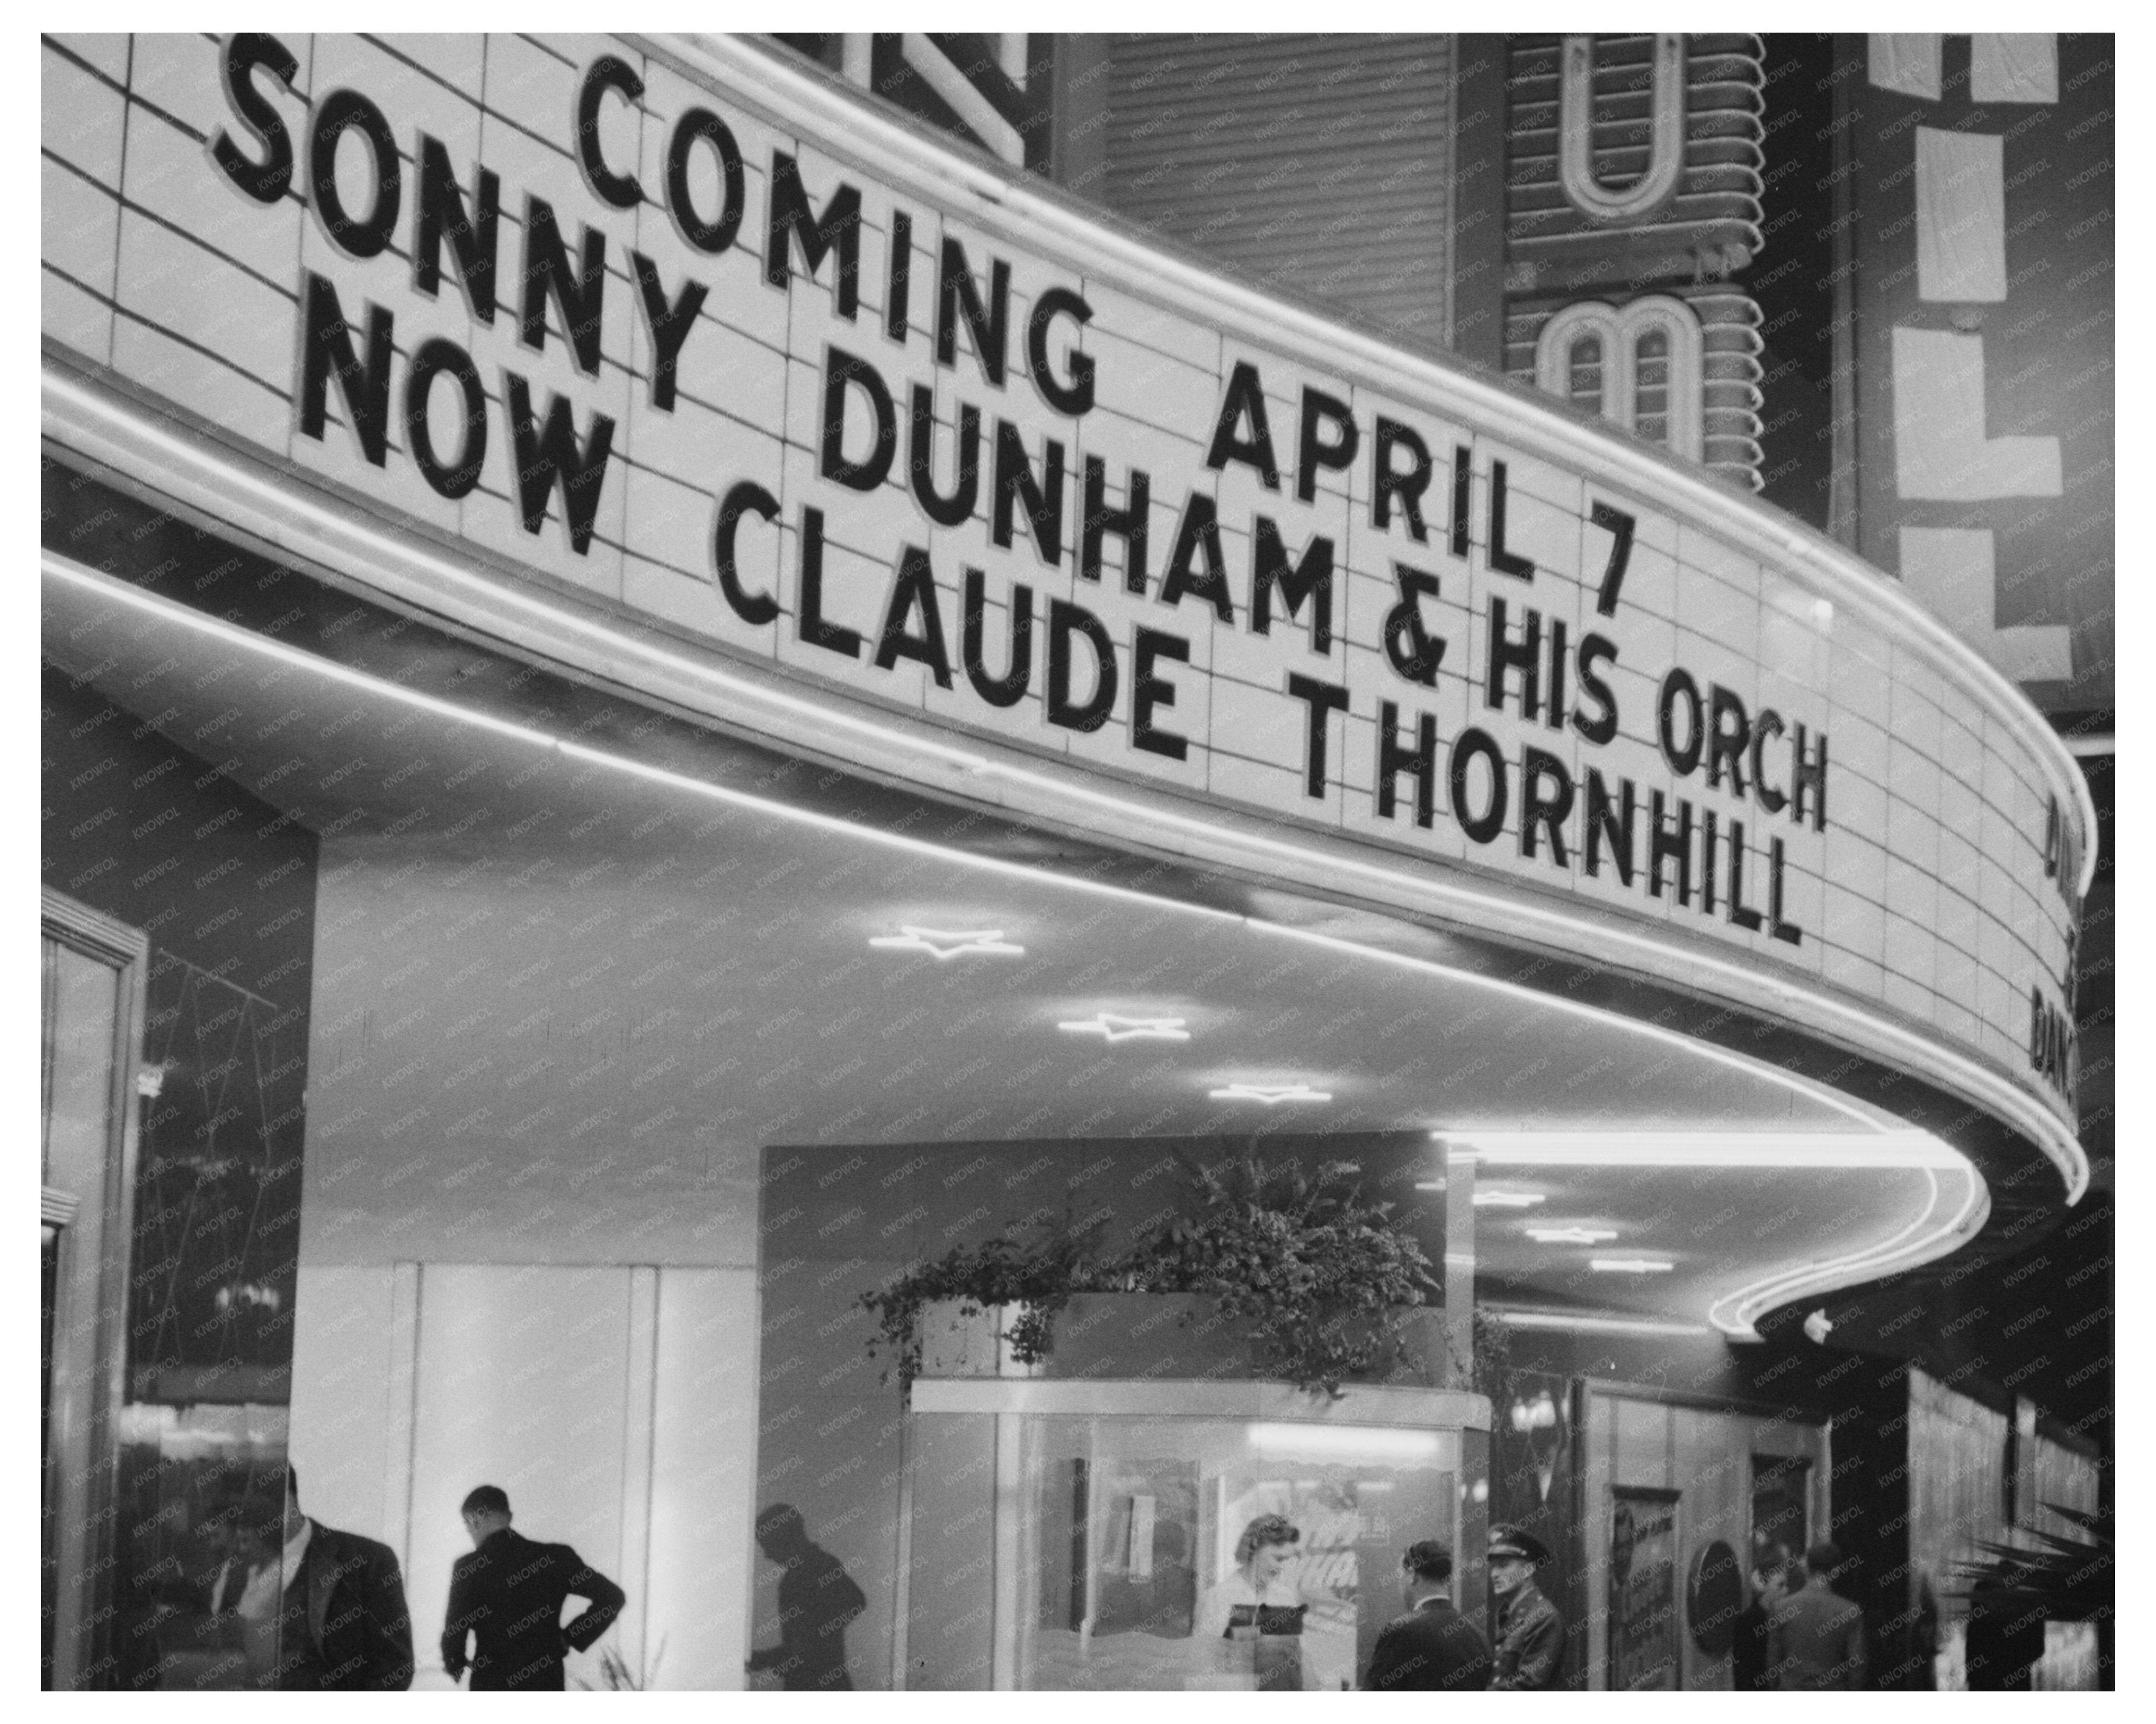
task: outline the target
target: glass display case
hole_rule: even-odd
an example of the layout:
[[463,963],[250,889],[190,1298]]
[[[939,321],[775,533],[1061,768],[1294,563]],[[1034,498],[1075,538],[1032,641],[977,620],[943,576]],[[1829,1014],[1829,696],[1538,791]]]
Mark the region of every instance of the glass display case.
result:
[[1481,1499],[1465,1474],[1486,1455],[1487,1403],[1474,1395],[1441,1390],[1353,1387],[1336,1403],[1262,1383],[973,1381],[917,1381],[910,1424],[902,1675],[912,1689],[1333,1691],[1356,1686],[1381,1626],[1404,1609],[1400,1556],[1414,1541],[1439,1537],[1458,1550],[1481,1537]]

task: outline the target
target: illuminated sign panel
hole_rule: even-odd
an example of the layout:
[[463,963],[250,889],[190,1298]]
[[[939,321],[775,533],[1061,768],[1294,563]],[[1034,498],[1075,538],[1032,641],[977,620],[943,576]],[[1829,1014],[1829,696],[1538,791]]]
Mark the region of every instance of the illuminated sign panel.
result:
[[1675,468],[1593,450],[1570,422],[1404,357],[1394,372],[1241,312],[1209,316],[1127,264],[1127,240],[1088,255],[1002,212],[978,169],[865,167],[839,127],[773,113],[762,70],[716,55],[700,83],[622,39],[430,38],[424,52],[357,38],[136,38],[131,52],[48,48],[44,333],[254,447],[511,562],[783,673],[1113,776],[1591,904],[1901,1014],[1986,1060],[2069,1119],[2071,1004],[2058,993],[2076,911],[2048,766],[1989,692],[1963,685],[1936,644],[1825,593],[1779,521],[1744,540]]

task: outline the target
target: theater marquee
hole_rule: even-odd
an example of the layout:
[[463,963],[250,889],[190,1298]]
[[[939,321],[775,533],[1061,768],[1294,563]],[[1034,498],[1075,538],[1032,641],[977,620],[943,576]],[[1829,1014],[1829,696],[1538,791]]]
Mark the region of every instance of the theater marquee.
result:
[[[1848,1004],[2005,1082],[2072,1131],[2071,962],[2087,824],[2071,765],[2005,686],[1874,573],[1804,530],[1548,403],[1281,306],[867,114],[803,71],[739,45],[456,38],[421,61],[360,38],[140,37],[124,73],[45,97],[47,337],[268,456],[465,546],[526,588],[650,621],[788,681],[886,704],[1004,761],[1045,755],[1158,807],[1245,812],[1308,829],[1414,879],[1578,910],[1536,935],[1726,992]],[[192,135],[197,144],[118,152],[122,106],[133,126]]]

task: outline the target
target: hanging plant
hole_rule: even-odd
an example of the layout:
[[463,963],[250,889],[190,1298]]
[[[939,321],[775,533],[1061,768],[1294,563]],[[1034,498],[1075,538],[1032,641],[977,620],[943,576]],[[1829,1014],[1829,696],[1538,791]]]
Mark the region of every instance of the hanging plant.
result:
[[1279,1373],[1306,1390],[1339,1398],[1342,1381],[1389,1362],[1399,1352],[1392,1318],[1399,1308],[1436,1302],[1442,1294],[1428,1258],[1389,1203],[1363,1198],[1352,1163],[1332,1161],[1309,1173],[1296,1162],[1270,1166],[1248,1154],[1224,1168],[1195,1167],[1184,1212],[1158,1224],[1141,1238],[1119,1266],[1119,1285],[1132,1291],[1194,1293],[1212,1296],[1224,1316],[1243,1322]]
[[966,1316],[999,1306],[1020,1306],[1009,1329],[1001,1332],[1017,1362],[1037,1364],[1048,1353],[1054,1319],[1076,1291],[1096,1290],[1104,1274],[1097,1254],[1104,1221],[1075,1229],[1067,1224],[1037,1230],[1027,1244],[1006,1237],[955,1249],[939,1259],[909,1269],[884,1286],[861,1295],[855,1304],[877,1316],[877,1337],[869,1345],[870,1357],[889,1357],[902,1389],[909,1388],[921,1363],[921,1313],[929,1303],[957,1300]]
[[1039,1230],[1029,1243],[999,1237],[911,1268],[856,1301],[879,1320],[870,1355],[891,1357],[903,1389],[921,1368],[921,1312],[931,1302],[959,1301],[965,1316],[1000,1306],[1019,1309],[1003,1337],[1017,1363],[1034,1365],[1048,1355],[1055,1318],[1077,1293],[1197,1294],[1214,1299],[1223,1316],[1242,1325],[1276,1373],[1306,1391],[1338,1398],[1342,1381],[1390,1363],[1401,1352],[1394,1322],[1400,1308],[1438,1303],[1442,1293],[1428,1258],[1389,1203],[1364,1199],[1352,1162],[1330,1162],[1309,1172],[1294,1161],[1270,1166],[1248,1154],[1221,1169],[1191,1164],[1181,1211],[1149,1228],[1122,1257],[1102,1258],[1097,1246],[1106,1224]]

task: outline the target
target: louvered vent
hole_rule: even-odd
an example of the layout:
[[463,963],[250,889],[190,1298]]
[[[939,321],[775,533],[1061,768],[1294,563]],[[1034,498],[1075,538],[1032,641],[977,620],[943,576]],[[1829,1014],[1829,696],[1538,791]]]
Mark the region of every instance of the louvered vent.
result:
[[1106,121],[1106,201],[1120,213],[1219,257],[1261,283],[1337,305],[1406,340],[1447,345],[1450,168],[1449,38],[1436,35],[1122,35],[1110,43]]

